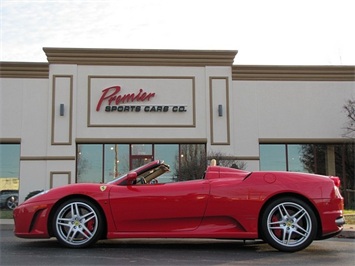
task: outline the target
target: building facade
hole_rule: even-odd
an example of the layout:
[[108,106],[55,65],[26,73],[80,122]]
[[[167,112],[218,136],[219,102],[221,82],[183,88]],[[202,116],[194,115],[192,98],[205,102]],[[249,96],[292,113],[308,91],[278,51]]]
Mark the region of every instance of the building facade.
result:
[[[20,202],[31,191],[79,182],[105,182],[147,161],[158,159],[165,160],[174,170],[166,178],[166,182],[173,181],[182,158],[190,160],[203,156],[217,155],[227,161],[240,163],[247,170],[272,170],[305,171],[330,175],[338,175],[348,181],[354,173],[346,160],[348,152],[353,152],[353,140],[343,136],[347,120],[343,107],[347,100],[355,98],[355,81],[354,66],[255,66],[237,65],[237,51],[154,50],[44,48],[48,63],[1,62],[0,71],[1,84],[0,129],[1,153],[3,162],[10,161],[10,153],[14,150],[13,166],[4,165],[1,177],[18,177],[20,181]],[[18,173],[11,174],[11,167],[16,167],[17,162]]]

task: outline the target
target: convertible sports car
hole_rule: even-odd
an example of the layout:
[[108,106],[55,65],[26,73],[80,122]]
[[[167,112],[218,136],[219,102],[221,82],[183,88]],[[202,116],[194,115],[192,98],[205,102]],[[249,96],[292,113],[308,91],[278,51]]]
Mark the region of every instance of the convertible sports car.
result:
[[14,210],[15,235],[24,238],[46,238],[55,237],[62,245],[73,248],[80,248],[89,246],[101,239],[126,238],[204,238],[227,239],[262,239],[280,251],[293,252],[301,250],[310,245],[312,241],[331,237],[341,232],[344,222],[343,215],[343,199],[339,191],[340,181],[338,177],[331,177],[302,173],[280,172],[249,172],[215,165],[214,159],[202,179],[169,183],[158,183],[157,178],[168,170],[169,166],[157,160],[140,167],[106,184],[74,184],[45,191],[25,201]]

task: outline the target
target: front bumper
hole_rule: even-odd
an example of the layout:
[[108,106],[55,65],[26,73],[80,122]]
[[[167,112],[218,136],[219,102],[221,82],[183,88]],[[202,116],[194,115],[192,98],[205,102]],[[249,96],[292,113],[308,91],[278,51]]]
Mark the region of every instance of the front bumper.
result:
[[49,238],[50,236],[48,230],[48,217],[49,211],[51,206],[47,204],[40,204],[33,203],[31,204],[26,204],[18,206],[13,212],[14,224],[14,233],[17,237],[26,238]]

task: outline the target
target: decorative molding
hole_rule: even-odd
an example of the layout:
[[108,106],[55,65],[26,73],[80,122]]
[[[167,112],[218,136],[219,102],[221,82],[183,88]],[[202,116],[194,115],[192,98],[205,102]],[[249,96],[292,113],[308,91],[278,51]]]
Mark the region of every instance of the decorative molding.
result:
[[[71,145],[72,143],[72,132],[73,110],[73,76],[71,75],[55,75],[53,76],[52,85],[52,108],[51,131],[51,145]],[[67,141],[56,141],[55,138],[56,128],[56,120],[58,120],[58,110],[56,113],[56,109],[59,106],[57,102],[56,95],[56,91],[57,89],[56,84],[56,80],[61,78],[65,78],[69,79],[69,88],[64,88],[68,90],[69,97],[68,98],[68,102],[65,103],[66,105],[69,110],[68,114],[66,115],[67,119],[68,129],[68,134]]]
[[271,138],[259,138],[259,144],[339,144],[354,143],[354,139],[346,138],[321,138],[317,139],[309,138],[275,138],[277,139]]
[[54,179],[55,175],[67,175],[67,183],[65,184],[71,184],[71,172],[69,171],[52,171],[54,172],[50,172],[50,189],[53,188],[54,183]]
[[0,144],[20,144],[21,142],[21,138],[0,138]]
[[[210,127],[211,141],[211,145],[230,145],[230,121],[229,108],[230,110],[229,103],[229,81],[228,77],[223,77],[225,76],[220,77],[214,76],[209,78],[209,86],[210,108],[210,122],[211,120]],[[214,106],[217,106],[218,103],[213,102],[214,98],[213,97],[213,91],[214,89],[218,90],[220,88],[213,88],[213,81],[216,80],[221,80],[225,81],[225,86],[223,89],[225,90],[225,94],[226,98],[224,100],[224,112],[225,114],[223,120],[225,120],[225,123],[226,137],[225,141],[217,141],[215,140],[216,138],[214,133],[216,129],[217,132],[219,130],[214,127],[216,126],[214,116],[214,110],[215,110]]]
[[232,68],[232,80],[263,80],[286,81],[355,81],[355,66],[285,66],[281,65],[275,66],[269,65],[234,65]]
[[129,65],[140,66],[232,66],[235,57],[238,51],[236,50],[185,50],[133,49],[106,49],[84,48],[50,48],[46,47],[42,49],[45,53],[50,64],[66,64],[89,65],[120,65],[125,66]]
[[44,79],[48,78],[49,72],[49,64],[47,63],[24,62],[0,62],[0,77],[3,78],[37,78]]
[[123,138],[77,138],[76,141],[77,144],[107,144],[111,143],[124,144],[140,144],[144,143],[163,144],[191,144],[189,143],[196,144],[206,144],[207,142],[207,138],[141,138],[137,139]]
[[69,161],[76,160],[76,157],[74,156],[21,156],[20,159],[20,161]]

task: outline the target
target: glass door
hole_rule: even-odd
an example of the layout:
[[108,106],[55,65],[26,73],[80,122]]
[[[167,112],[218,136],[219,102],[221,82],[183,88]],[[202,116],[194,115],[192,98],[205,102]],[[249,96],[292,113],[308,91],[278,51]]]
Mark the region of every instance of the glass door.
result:
[[152,144],[131,144],[130,154],[130,169],[134,169],[145,164],[150,162],[154,160],[154,155],[153,157],[154,152]]

